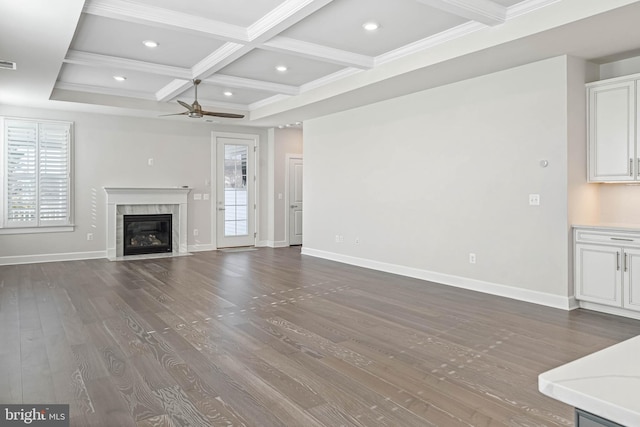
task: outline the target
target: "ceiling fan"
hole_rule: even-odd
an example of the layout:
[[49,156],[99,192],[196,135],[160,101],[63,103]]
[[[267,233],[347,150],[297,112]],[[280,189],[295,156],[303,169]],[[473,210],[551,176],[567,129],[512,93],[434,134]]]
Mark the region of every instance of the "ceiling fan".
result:
[[206,115],[207,116],[212,116],[226,118],[243,118],[244,115],[228,113],[207,111],[203,110],[197,99],[198,95],[197,94],[198,86],[202,81],[199,79],[193,79],[193,83],[195,91],[195,98],[194,102],[190,105],[185,102],[178,100],[176,101],[182,106],[189,110],[181,113],[168,114],[162,116],[182,115],[186,115],[190,118],[201,118]]

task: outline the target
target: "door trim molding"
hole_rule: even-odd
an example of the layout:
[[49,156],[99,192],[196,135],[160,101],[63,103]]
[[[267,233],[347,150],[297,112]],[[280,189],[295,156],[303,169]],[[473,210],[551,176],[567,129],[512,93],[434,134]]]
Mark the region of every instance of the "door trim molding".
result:
[[254,171],[256,179],[254,182],[254,202],[256,206],[254,214],[254,231],[257,235],[254,238],[254,246],[258,240],[259,211],[260,207],[258,203],[259,197],[259,163],[258,159],[260,142],[260,136],[257,134],[211,131],[210,160],[210,164],[211,174],[209,179],[210,201],[210,222],[211,229],[210,238],[210,247],[214,250],[218,250],[217,241],[217,230],[218,212],[216,206],[216,201],[218,200],[217,187],[217,139],[222,138],[251,139],[256,149],[254,156]]
[[290,246],[290,231],[289,226],[290,208],[290,199],[289,195],[290,187],[289,181],[290,177],[289,170],[289,164],[291,159],[299,159],[303,160],[303,154],[287,153],[285,155],[285,210],[284,215],[285,219],[284,226],[284,237],[285,246]]

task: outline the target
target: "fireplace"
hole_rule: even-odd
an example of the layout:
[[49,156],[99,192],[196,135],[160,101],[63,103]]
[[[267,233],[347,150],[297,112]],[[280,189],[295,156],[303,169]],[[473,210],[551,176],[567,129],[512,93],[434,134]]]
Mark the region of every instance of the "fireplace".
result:
[[173,251],[172,238],[172,214],[136,214],[136,215],[123,215],[123,256],[134,255],[164,253],[169,253]]

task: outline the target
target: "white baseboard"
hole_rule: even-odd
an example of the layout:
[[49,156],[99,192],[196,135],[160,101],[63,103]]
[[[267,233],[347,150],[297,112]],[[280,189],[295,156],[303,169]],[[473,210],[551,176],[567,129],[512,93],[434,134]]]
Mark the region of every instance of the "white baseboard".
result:
[[197,244],[195,245],[188,245],[188,249],[187,247],[188,252],[212,251],[217,249],[214,245],[210,244]]
[[266,241],[262,241],[260,242],[260,246],[265,247],[276,248],[287,247],[290,245],[285,241],[273,241],[270,240]]
[[589,302],[585,301],[579,301],[579,307],[590,310],[616,315],[640,320],[640,312],[630,310],[622,308],[608,306],[596,303]]
[[424,270],[400,265],[387,263],[305,247],[303,246],[301,254],[326,259],[343,263],[418,279],[499,296],[565,310],[571,310],[579,307],[574,297],[566,297],[513,287],[452,275]]
[[6,265],[25,264],[50,262],[67,261],[91,259],[107,258],[107,251],[93,251],[91,252],[61,253],[55,254],[21,255],[23,256],[8,256],[0,257],[0,265]]

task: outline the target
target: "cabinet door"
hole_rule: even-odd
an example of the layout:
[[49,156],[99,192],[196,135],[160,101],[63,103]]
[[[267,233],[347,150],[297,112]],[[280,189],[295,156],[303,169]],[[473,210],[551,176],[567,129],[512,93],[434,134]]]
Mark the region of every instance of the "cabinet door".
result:
[[624,256],[623,264],[624,270],[624,307],[633,310],[640,311],[640,249],[624,249]]
[[575,256],[575,291],[577,299],[613,306],[622,306],[622,249],[618,248],[597,245],[577,244]]
[[637,170],[640,162],[636,160],[635,147],[635,81],[589,87],[589,180],[597,182],[614,181],[633,181],[639,175]]

